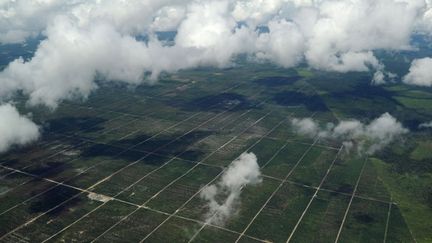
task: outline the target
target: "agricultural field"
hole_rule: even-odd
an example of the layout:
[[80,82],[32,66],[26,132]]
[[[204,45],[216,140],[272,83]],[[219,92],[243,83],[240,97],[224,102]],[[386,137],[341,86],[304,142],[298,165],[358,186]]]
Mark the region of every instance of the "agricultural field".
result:
[[[4,153],[0,159],[0,242],[369,242],[432,242],[432,183],[431,130],[417,128],[421,122],[432,120],[432,97],[429,90],[393,84],[378,87],[369,85],[370,74],[358,73],[337,74],[314,71],[306,68],[283,69],[270,65],[241,64],[234,69],[197,69],[164,76],[156,84],[133,87],[101,82],[100,88],[85,100],[62,102],[55,111],[40,107],[28,107],[24,101],[16,104],[22,113],[30,113],[34,121],[43,125],[43,135],[39,142]],[[343,119],[370,120],[388,111],[411,130],[403,139],[370,156],[345,150],[342,141],[308,137],[295,132],[291,123],[292,118],[313,118],[323,125]],[[218,182],[233,162],[244,153],[255,153],[261,174],[261,182],[242,188],[235,211],[221,223],[206,219],[209,207],[201,192],[208,186]]]

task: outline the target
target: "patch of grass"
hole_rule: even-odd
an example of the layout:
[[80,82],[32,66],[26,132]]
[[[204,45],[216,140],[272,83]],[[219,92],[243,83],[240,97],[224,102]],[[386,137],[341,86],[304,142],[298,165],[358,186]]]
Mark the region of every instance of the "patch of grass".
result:
[[300,216],[306,207],[307,204],[314,192],[313,190],[290,184],[285,184],[276,194],[269,203],[258,216],[247,232],[247,234],[265,240],[273,242],[285,242],[298,220]]
[[412,98],[401,96],[395,96],[396,100],[398,101],[406,107],[418,110],[423,111],[431,112],[432,106],[432,100],[428,99],[424,99]]
[[387,219],[388,208],[388,204],[379,202],[354,198],[340,236],[340,242],[383,242],[384,238]]
[[420,142],[414,150],[414,151],[411,152],[410,158],[414,159],[415,160],[423,160],[432,158],[432,142],[428,142]]
[[350,197],[345,195],[338,194],[320,191],[302,220],[292,238],[292,242],[334,242],[346,209],[348,205]]
[[424,202],[431,199],[425,198],[432,193],[424,190],[429,188],[432,183],[432,176],[427,174],[420,177],[414,174],[401,174],[393,173],[389,164],[377,159],[373,159],[372,161],[378,173],[383,180],[387,189],[389,190],[393,199],[397,204],[407,224],[417,241],[426,242],[432,241],[432,237],[429,232],[432,225],[432,212],[430,204]]

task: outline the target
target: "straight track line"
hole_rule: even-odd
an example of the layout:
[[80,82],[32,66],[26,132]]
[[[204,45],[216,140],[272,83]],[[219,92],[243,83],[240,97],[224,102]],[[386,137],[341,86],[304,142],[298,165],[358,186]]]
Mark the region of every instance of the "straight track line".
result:
[[390,220],[392,205],[392,203],[389,203],[388,213],[387,216],[385,229],[383,243],[386,243],[388,233],[388,229]]
[[358,178],[353,192],[346,210],[342,221],[340,226],[336,237],[335,242],[336,243],[338,242],[342,231],[347,217],[351,206],[356,193],[362,176],[367,162],[368,160],[367,156],[366,158],[359,176]]
[[286,242],[289,243],[292,238],[298,227],[302,221],[304,217],[307,212],[313,201],[317,196],[317,195],[325,181],[330,172],[334,165],[339,155],[343,148],[343,145],[342,145],[339,150],[331,164],[327,170],[318,187],[317,187],[315,192],[307,205],[305,209],[302,213],[300,217],[292,231],[289,236]]

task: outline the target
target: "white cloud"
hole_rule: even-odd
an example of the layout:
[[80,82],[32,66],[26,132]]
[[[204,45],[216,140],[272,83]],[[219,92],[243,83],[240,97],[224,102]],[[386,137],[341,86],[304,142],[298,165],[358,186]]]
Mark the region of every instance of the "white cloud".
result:
[[17,43],[25,41],[29,37],[38,35],[45,29],[48,22],[55,16],[69,10],[74,5],[73,1],[55,0],[35,0],[31,1],[25,0],[17,0],[13,1],[7,0],[0,0],[0,43]]
[[420,86],[424,86],[428,87],[432,86],[432,58],[424,58],[422,59],[417,59],[413,61],[409,70],[409,73],[403,78],[403,82],[407,84]]
[[240,202],[240,197],[242,189],[246,186],[259,184],[262,180],[259,166],[257,162],[257,157],[252,153],[244,153],[229,166],[222,176],[219,182],[216,184],[205,187],[201,192],[200,196],[207,201],[208,210],[205,221],[212,224],[223,225],[231,216],[235,214]]
[[257,57],[261,59],[265,59],[279,64],[284,67],[292,67],[298,64],[303,59],[304,45],[304,38],[298,27],[294,23],[283,20],[278,21],[271,21],[268,23],[269,33],[264,33],[260,35],[257,41]]
[[295,118],[291,120],[291,121],[293,128],[296,132],[300,134],[305,135],[312,137],[317,135],[320,129],[318,124],[311,118],[307,118],[301,119]]
[[331,123],[327,124],[325,128],[320,128],[319,123],[309,118],[301,119],[293,119],[292,122],[293,128],[297,133],[313,137],[318,136],[324,139],[332,138],[335,139],[340,139],[347,148],[353,148],[355,144],[358,152],[363,153],[372,154],[383,148],[395,140],[395,139],[408,132],[408,130],[403,127],[402,124],[389,114],[385,113],[368,124],[361,123],[360,121],[354,120],[341,121],[336,125]]
[[390,82],[395,82],[395,80],[398,76],[399,75],[390,72],[386,72],[382,70],[377,70],[374,74],[372,81],[372,84],[377,85],[381,85]]
[[0,106],[0,153],[7,151],[10,148],[14,146],[24,145],[34,141],[39,138],[39,128],[28,118],[19,114],[15,107],[10,104],[4,104]]
[[419,125],[419,128],[432,128],[432,121],[430,122],[423,123]]
[[87,96],[97,87],[93,81],[97,73],[113,80],[120,80],[132,83],[139,83],[145,70],[146,65],[150,66],[150,60],[151,56],[145,44],[127,36],[122,36],[109,25],[103,24],[95,25],[89,28],[79,28],[69,17],[57,17],[54,24],[47,28],[48,39],[43,41],[32,59],[27,62],[19,58],[12,63],[0,74],[0,96],[6,96],[16,91],[22,90],[29,95],[31,104],[43,104],[54,107],[63,99],[69,99],[79,96]]
[[[87,96],[97,87],[93,80],[97,74],[107,79],[135,84],[154,81],[161,72],[174,72],[183,69],[205,66],[226,67],[232,64],[233,59],[243,53],[261,60],[270,61],[284,67],[292,67],[303,61],[318,69],[341,72],[375,70],[374,83],[382,83],[388,78],[383,66],[372,51],[381,49],[394,50],[407,49],[412,34],[431,7],[422,0],[362,0],[358,1],[346,0],[335,1],[331,0],[207,0],[132,0],[128,1],[120,0],[105,1],[95,0],[17,0],[13,1],[1,0],[0,5],[0,43],[23,41],[26,37],[41,34],[46,36],[31,60],[16,59],[0,75],[0,100],[6,99],[19,90],[29,95],[31,104],[44,104],[54,108],[61,100]],[[168,46],[155,39],[155,31],[178,31],[175,41]],[[256,26],[268,26],[269,33],[257,33]],[[150,38],[148,43],[138,41],[135,37],[144,35]]]
[[162,8],[157,11],[156,16],[151,24],[150,30],[154,31],[175,31],[184,18],[185,16],[186,10],[184,6],[167,6]]

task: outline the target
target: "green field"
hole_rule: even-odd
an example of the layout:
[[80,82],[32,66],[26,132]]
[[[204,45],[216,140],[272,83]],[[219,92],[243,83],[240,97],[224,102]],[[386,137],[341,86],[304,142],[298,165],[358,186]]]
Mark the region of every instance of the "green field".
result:
[[[432,96],[428,91],[399,85],[369,86],[368,74],[351,73],[345,74],[324,73],[306,69],[286,70],[267,65],[256,66],[240,65],[235,69],[218,70],[208,69],[191,70],[164,76],[161,81],[152,86],[126,87],[106,83],[85,101],[65,101],[54,112],[40,107],[30,108],[24,102],[17,104],[23,113],[31,112],[34,120],[43,126],[43,137],[37,143],[11,151],[0,158],[0,242],[163,242],[203,242],[336,242],[432,242],[432,189],[431,130],[417,130],[418,124],[432,119]],[[355,118],[364,121],[375,118],[388,111],[412,130],[405,140],[392,145],[370,157],[341,150],[342,141],[316,140],[296,134],[292,129],[290,118],[314,117],[323,124],[347,118]],[[217,181],[229,165],[244,152],[253,152],[257,156],[263,179],[262,183],[242,188],[238,210],[223,225],[205,224],[206,202],[198,195],[203,187]]]

